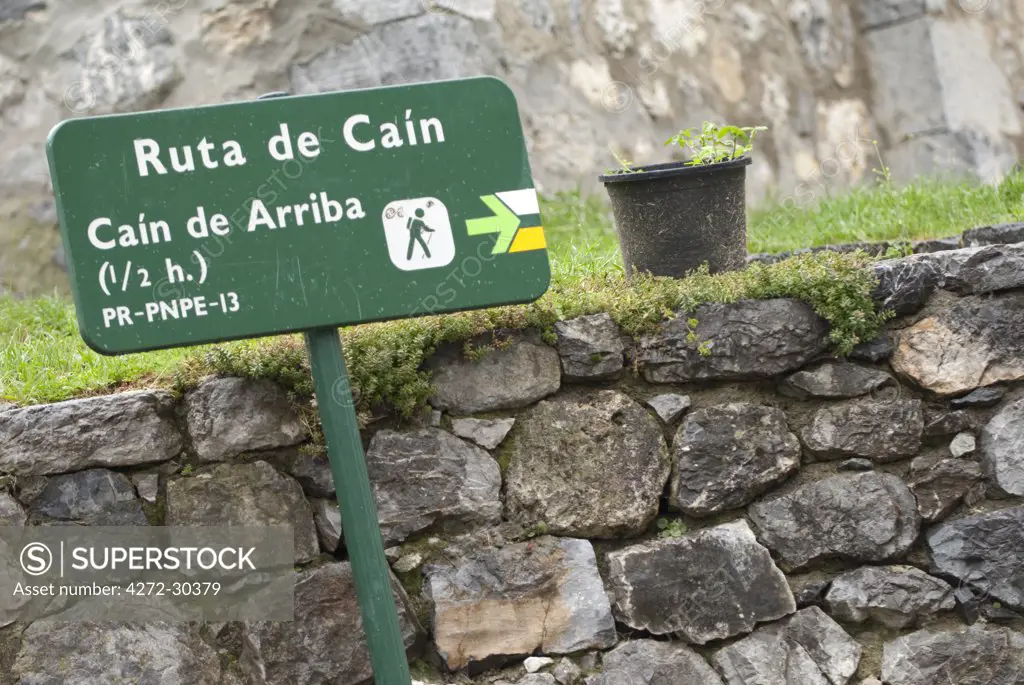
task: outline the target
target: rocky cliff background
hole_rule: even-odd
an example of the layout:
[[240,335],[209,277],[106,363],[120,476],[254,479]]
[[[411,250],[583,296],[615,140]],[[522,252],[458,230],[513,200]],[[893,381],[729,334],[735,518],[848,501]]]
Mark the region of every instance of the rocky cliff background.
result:
[[595,175],[616,164],[613,151],[635,162],[664,159],[670,153],[660,145],[672,132],[708,119],[770,126],[747,181],[753,203],[773,195],[803,206],[829,188],[864,181],[878,164],[874,143],[897,179],[952,171],[994,180],[1014,165],[1023,144],[1021,99],[1024,88],[1024,0],[137,0],[0,0],[0,281],[26,292],[65,286],[44,151],[47,131],[63,118],[247,99],[272,90],[307,93],[490,73],[506,79],[518,94],[536,176],[543,190],[593,186]]

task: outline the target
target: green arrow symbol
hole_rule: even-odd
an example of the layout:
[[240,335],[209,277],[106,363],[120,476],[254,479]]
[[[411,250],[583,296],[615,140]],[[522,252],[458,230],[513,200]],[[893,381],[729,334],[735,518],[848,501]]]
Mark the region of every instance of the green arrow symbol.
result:
[[509,248],[520,224],[520,218],[494,195],[481,196],[482,201],[491,209],[495,216],[468,220],[466,222],[468,235],[473,236],[498,232],[498,238],[492,250],[492,254],[506,253]]

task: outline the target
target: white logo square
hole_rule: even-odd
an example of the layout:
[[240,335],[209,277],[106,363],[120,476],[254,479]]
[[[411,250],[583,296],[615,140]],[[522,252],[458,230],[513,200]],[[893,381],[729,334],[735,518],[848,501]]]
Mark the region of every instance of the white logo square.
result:
[[390,258],[393,264],[403,271],[418,270],[445,266],[453,261],[455,254],[455,246],[447,207],[437,198],[425,197],[413,199],[392,201],[384,209],[382,217]]

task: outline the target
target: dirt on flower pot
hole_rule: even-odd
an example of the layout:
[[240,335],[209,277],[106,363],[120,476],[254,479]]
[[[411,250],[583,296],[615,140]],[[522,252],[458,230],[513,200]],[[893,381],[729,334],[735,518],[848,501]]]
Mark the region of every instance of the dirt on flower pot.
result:
[[599,176],[610,197],[627,275],[637,272],[649,272],[656,276],[682,277],[706,261],[712,273],[741,269],[745,266],[747,254],[745,184],[746,167],[752,162],[749,155],[719,163],[692,165],[681,162],[651,165]]

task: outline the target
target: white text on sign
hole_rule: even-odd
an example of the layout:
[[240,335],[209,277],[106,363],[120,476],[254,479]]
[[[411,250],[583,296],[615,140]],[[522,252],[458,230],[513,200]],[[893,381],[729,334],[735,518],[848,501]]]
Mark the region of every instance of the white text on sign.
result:
[[177,320],[204,317],[213,311],[228,314],[240,311],[240,301],[237,293],[229,292],[210,297],[201,295],[160,301],[150,301],[145,303],[142,310],[133,311],[128,306],[103,307],[102,312],[104,328],[132,326],[140,319],[149,322]]

